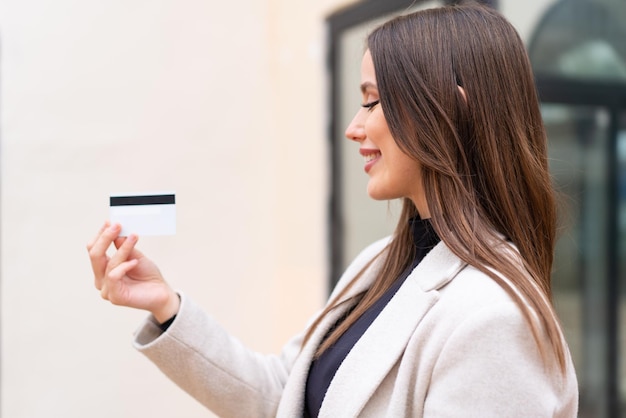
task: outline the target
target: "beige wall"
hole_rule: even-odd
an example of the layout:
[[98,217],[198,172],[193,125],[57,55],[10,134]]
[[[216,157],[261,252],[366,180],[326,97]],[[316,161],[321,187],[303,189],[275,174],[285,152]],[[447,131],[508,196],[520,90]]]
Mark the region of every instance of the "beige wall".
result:
[[130,347],[131,333],[145,314],[103,303],[93,286],[85,245],[108,215],[108,195],[115,191],[176,190],[179,232],[173,237],[144,237],[138,245],[157,262],[171,283],[189,294],[253,349],[275,351],[321,305],[326,293],[328,168],[324,17],[343,1],[244,0],[235,2],[136,0],[81,1],[3,0],[0,4],[1,67],[0,71],[1,136],[1,414],[5,418],[74,417],[205,417],[207,411],[162,376],[155,367]]

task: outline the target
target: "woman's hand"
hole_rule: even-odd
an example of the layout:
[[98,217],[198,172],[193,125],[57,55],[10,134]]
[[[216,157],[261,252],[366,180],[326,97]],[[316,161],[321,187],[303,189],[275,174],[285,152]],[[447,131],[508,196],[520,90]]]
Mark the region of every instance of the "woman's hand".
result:
[[[180,301],[178,296],[165,281],[156,265],[135,248],[138,237],[132,234],[125,238],[119,236],[122,227],[118,224],[110,225],[107,221],[95,237],[87,246],[95,280],[95,286],[100,292],[102,297],[113,304],[146,310],[152,313],[158,322],[163,323],[178,312]],[[106,253],[112,242],[117,250],[110,258]]]

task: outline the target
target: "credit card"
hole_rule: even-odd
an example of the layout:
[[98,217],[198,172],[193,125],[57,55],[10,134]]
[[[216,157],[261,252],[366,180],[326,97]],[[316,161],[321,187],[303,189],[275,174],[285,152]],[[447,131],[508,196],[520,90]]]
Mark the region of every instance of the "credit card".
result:
[[110,219],[111,223],[117,223],[121,224],[122,228],[120,236],[127,236],[132,233],[141,236],[175,235],[176,231],[176,217],[175,192],[128,194],[115,194],[110,196]]

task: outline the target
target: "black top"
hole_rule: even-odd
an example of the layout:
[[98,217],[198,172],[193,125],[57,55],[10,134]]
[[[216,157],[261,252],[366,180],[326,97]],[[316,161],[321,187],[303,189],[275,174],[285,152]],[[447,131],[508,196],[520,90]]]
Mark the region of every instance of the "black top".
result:
[[411,272],[440,240],[434,231],[428,219],[424,220],[417,217],[409,221],[413,236],[415,251],[412,263],[395,281],[391,287],[358,319],[347,330],[333,345],[323,352],[320,357],[313,361],[309,370],[305,392],[305,416],[313,418],[318,416],[320,408],[326,392],[338,368],[352,348],[391,299]]

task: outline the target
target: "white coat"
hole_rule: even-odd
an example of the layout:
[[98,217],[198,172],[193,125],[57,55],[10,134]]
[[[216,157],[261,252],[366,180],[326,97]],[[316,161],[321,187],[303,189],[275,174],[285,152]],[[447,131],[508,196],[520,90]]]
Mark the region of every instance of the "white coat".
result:
[[[392,299],[351,350],[339,368],[327,392],[320,411],[319,417],[481,417],[576,417],[578,402],[577,380],[569,352],[564,376],[555,366],[544,364],[528,324],[519,308],[506,292],[488,276],[463,262],[441,241],[412,272]],[[302,348],[302,334],[288,342],[279,356],[268,356],[249,351],[182,293],[178,317],[165,333],[161,333],[153,318],[148,318],[137,331],[134,344],[178,385],[221,417],[272,417],[293,418],[302,416],[306,381],[313,354],[328,330],[352,304],[348,300],[324,318],[308,342]],[[347,269],[331,296],[337,294],[389,241],[381,240],[364,250]],[[382,261],[380,256],[353,287],[346,297],[368,288],[376,278]]]

